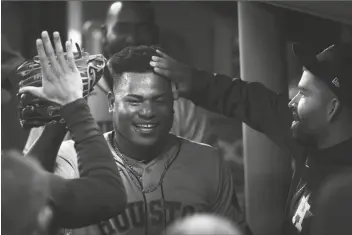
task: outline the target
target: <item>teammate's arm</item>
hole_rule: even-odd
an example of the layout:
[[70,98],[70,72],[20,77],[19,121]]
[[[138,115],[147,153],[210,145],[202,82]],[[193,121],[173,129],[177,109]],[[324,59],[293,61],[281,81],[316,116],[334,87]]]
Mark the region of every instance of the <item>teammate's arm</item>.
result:
[[86,226],[109,218],[119,213],[125,209],[126,197],[124,187],[112,155],[106,142],[99,128],[91,114],[87,103],[84,99],[80,99],[63,107],[60,114],[65,120],[75,142],[75,147],[77,152],[78,166],[80,174],[80,178],[67,180],[61,177],[50,174],[49,176],[51,181],[50,188],[50,203],[54,210],[54,217],[55,225],[59,227],[72,228],[76,228]]
[[42,87],[28,86],[20,87],[19,94],[28,92],[42,99],[54,102],[60,106],[60,115],[65,121],[75,143],[75,147],[78,154],[77,158],[81,178],[68,180],[53,174],[47,174],[50,182],[48,203],[52,206],[54,214],[54,227],[77,228],[105,220],[123,211],[126,205],[126,193],[112,154],[102,134],[100,129],[91,114],[87,103],[83,96],[83,89],[84,87],[81,74],[76,65],[72,48],[72,43],[67,40],[66,45],[67,56],[65,59],[60,37],[58,32],[54,33],[55,51],[52,46],[48,32],[42,32],[42,38],[36,41],[38,54],[41,66],[42,80]]
[[[57,154],[59,150],[61,144],[64,139],[67,132],[66,125],[64,124],[49,124],[44,127],[42,132],[38,138],[28,150],[24,149],[25,156],[27,157],[35,158],[42,166],[45,170],[53,173]],[[27,142],[29,141],[31,140],[27,140]],[[32,129],[31,132],[32,134]]]
[[246,82],[237,78],[233,79],[224,75],[213,74],[197,70],[192,73],[194,80],[194,92],[192,92],[190,98],[194,103],[214,112],[219,113],[228,117],[235,117],[248,125],[252,128],[267,135],[273,141],[281,147],[290,151],[294,148],[294,144],[290,128],[293,118],[292,113],[288,107],[288,98],[282,94],[278,94],[272,91],[259,82]]
[[178,85],[179,94],[191,100],[197,105],[216,113],[229,117],[235,117],[248,125],[252,128],[265,134],[272,140],[281,147],[291,151],[296,146],[292,138],[290,127],[293,119],[292,113],[288,107],[288,99],[285,95],[281,95],[274,92],[267,88],[263,84],[256,82],[246,82],[239,79],[233,79],[224,75],[218,75],[203,71],[197,70],[186,65],[180,63],[159,50],[160,57],[153,56],[150,64],[154,67],[155,72],[169,78]]

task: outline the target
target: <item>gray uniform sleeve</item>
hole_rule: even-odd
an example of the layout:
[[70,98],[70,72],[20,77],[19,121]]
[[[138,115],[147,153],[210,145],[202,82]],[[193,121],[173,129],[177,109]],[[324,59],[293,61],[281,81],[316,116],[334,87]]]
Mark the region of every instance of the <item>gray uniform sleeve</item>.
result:
[[74,142],[72,141],[64,141],[61,146],[56,160],[55,169],[55,174],[67,179],[70,179],[79,178],[79,173],[77,161],[77,155],[76,151],[74,147]]
[[248,226],[245,220],[245,216],[239,204],[233,179],[231,170],[224,160],[220,157],[218,157],[217,173],[217,177],[215,187],[217,187],[216,191],[217,191],[216,195],[215,200],[212,207],[212,213],[214,213],[228,218],[235,222],[238,227],[242,230],[243,234],[250,234]]
[[200,143],[205,143],[210,144],[210,139],[209,141],[210,135],[209,131],[210,123],[210,117],[207,111],[197,106],[192,102],[184,98],[180,98],[174,102],[174,108],[175,112],[174,117],[174,122],[171,131],[171,133],[186,139]]

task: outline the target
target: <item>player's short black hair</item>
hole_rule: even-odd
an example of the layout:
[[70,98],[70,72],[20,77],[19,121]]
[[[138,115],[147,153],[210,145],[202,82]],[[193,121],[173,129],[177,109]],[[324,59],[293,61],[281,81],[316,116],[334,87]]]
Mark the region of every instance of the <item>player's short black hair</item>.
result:
[[109,71],[109,75],[112,76],[114,86],[113,84],[114,89],[120,79],[121,75],[126,72],[134,72],[139,73],[150,72],[154,72],[153,68],[150,64],[151,58],[153,56],[158,56],[157,49],[163,52],[163,49],[155,45],[148,46],[144,45],[139,46],[131,46],[125,48],[119,52],[114,54],[108,61],[107,66]]

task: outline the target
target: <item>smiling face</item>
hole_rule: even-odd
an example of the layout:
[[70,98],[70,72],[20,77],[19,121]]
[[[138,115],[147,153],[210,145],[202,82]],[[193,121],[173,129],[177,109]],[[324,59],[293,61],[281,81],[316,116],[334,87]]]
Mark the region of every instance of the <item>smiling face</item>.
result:
[[110,108],[113,112],[113,120],[116,133],[138,146],[149,147],[155,146],[162,142],[168,134],[172,126],[173,120],[173,99],[171,86],[169,81],[151,72],[138,73],[132,72],[124,72],[114,87],[114,95],[109,97],[109,104]]
[[298,94],[290,101],[289,106],[293,112],[294,120],[291,127],[294,136],[300,143],[316,146],[320,140],[328,135],[331,121],[333,116],[336,112],[336,108],[334,104],[334,95],[322,81],[307,70],[304,70],[300,81],[298,85]]

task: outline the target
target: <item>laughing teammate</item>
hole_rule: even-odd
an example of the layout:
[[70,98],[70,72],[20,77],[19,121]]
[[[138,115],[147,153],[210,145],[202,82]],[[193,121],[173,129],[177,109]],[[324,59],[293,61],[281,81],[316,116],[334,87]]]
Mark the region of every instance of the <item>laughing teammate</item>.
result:
[[[298,85],[299,91],[289,104],[285,96],[274,93],[258,82],[250,83],[220,75],[212,74],[193,69],[180,63],[161,52],[151,61],[151,65],[155,67],[155,72],[169,78],[174,82],[178,83],[180,94],[190,98],[196,104],[215,112],[231,117],[237,117],[256,130],[261,131],[277,144],[293,156],[296,168],[287,202],[285,235],[294,234],[309,234],[311,221],[315,219],[315,204],[319,189],[324,181],[338,173],[346,171],[352,172],[352,55],[352,44],[340,43],[328,48],[316,56],[307,48],[297,45],[293,49],[305,68]],[[340,220],[341,225],[347,221]]]

